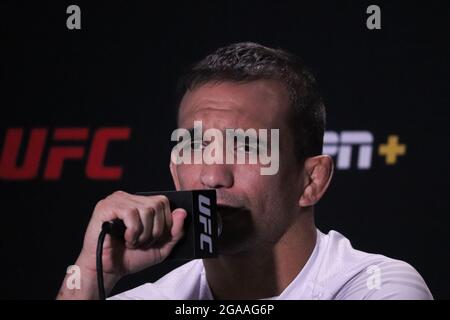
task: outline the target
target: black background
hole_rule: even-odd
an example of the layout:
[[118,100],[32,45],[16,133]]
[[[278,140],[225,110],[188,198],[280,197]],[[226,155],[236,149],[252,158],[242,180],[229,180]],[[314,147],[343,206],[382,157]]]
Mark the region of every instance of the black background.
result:
[[[123,177],[115,181],[89,180],[85,174],[85,160],[65,162],[62,179],[48,182],[42,178],[42,165],[39,177],[29,181],[1,181],[0,298],[52,299],[56,295],[68,265],[75,263],[91,212],[97,201],[118,188],[130,192],[173,189],[168,167],[171,133],[175,126],[173,91],[176,80],[182,69],[220,46],[239,41],[252,41],[289,50],[301,56],[314,69],[325,96],[328,114],[328,131],[367,130],[374,135],[374,153],[370,170],[337,170],[329,191],[316,208],[317,224],[322,231],[337,230],[350,239],[355,247],[364,251],[380,253],[409,262],[422,274],[435,298],[450,299],[449,151],[449,98],[449,6],[446,1],[380,1],[212,2],[165,3],[120,1],[70,2],[64,1],[2,2],[0,6],[2,83],[0,100],[1,112],[0,148],[8,128],[23,127],[26,133],[32,128],[87,127],[93,131],[99,127],[124,126],[132,128],[131,140],[112,144],[107,153],[107,164],[123,166]],[[379,143],[385,143],[389,134],[397,134],[407,146],[407,152],[394,166],[387,166],[376,153]],[[114,292],[156,279],[177,264],[168,262],[122,280]],[[381,8],[382,30],[366,29],[366,7],[377,3]],[[71,3],[81,6],[82,30],[68,30],[66,9]]]

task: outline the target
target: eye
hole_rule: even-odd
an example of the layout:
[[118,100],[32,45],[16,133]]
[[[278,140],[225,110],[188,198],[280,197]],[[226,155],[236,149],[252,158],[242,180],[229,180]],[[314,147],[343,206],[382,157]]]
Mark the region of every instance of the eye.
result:
[[240,151],[247,152],[245,153],[257,152],[257,146],[255,145],[256,146],[249,144],[244,144],[237,146],[236,150]]

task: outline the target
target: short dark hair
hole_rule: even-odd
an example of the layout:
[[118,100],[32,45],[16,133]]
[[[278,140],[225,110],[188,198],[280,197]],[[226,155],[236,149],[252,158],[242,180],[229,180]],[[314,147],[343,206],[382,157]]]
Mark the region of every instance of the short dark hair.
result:
[[322,154],[323,138],[325,127],[325,107],[317,86],[315,78],[300,58],[284,50],[271,48],[253,42],[235,43],[218,49],[187,69],[185,73],[180,77],[177,87],[178,105],[186,91],[194,89],[208,82],[221,82],[228,81],[245,83],[257,80],[266,79],[278,80],[285,84],[290,94],[291,112],[288,118],[294,134],[296,155],[302,160],[311,156]]

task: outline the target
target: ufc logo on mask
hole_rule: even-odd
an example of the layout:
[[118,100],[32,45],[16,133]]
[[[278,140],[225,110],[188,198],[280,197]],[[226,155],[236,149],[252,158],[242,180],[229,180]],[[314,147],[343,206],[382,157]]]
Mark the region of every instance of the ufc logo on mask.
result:
[[213,252],[212,241],[211,215],[210,206],[210,199],[202,195],[199,195],[199,213],[200,211],[199,218],[199,222],[202,226],[202,230],[200,234],[200,246],[201,250],[205,250],[205,244],[208,245],[208,250],[211,254]]

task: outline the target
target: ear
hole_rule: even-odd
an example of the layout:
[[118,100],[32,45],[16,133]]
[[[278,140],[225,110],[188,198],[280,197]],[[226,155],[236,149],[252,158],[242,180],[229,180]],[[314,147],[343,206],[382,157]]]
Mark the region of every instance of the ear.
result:
[[327,155],[318,155],[320,156],[311,157],[306,159],[304,164],[303,175],[304,180],[303,187],[304,185],[303,193],[299,201],[300,207],[307,207],[315,205],[321,198],[327,189],[332,177],[334,169],[333,161],[331,157]]
[[180,190],[180,186],[179,179],[178,175],[177,168],[176,164],[170,158],[169,165],[169,166],[172,177],[176,190]]

